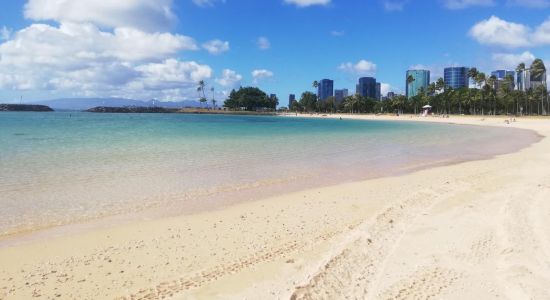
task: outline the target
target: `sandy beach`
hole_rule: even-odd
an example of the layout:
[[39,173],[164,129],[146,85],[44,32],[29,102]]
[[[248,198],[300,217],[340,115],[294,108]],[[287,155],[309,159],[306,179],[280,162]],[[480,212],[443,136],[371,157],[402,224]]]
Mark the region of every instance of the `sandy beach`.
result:
[[543,137],[540,141],[518,152],[502,155],[489,159],[433,168],[395,177],[388,177],[307,190],[235,205],[226,209],[158,220],[151,220],[28,242],[0,249],[0,299],[330,299],[550,299],[550,200],[550,120],[541,118],[517,118],[515,123],[499,117],[463,117],[437,118],[332,115],[327,117],[452,123],[487,126],[513,127],[535,131]]

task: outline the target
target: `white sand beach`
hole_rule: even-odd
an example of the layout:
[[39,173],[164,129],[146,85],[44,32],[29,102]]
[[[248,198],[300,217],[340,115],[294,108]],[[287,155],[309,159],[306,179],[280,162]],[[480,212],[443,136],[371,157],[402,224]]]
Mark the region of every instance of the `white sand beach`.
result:
[[414,117],[332,115],[331,117],[442,122],[488,126],[516,127],[536,131],[545,138],[521,151],[489,159],[433,168],[395,177],[389,177],[308,190],[256,201],[237,204],[226,209],[158,220],[145,221],[35,241],[0,249],[0,299],[309,299],[550,299],[550,156],[550,119],[517,118],[516,122],[505,123],[505,118],[481,117],[420,118]]

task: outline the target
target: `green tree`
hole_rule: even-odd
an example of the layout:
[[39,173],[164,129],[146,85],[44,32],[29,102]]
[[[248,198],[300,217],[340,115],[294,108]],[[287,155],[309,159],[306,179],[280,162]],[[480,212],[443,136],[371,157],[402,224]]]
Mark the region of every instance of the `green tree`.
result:
[[300,106],[306,111],[309,112],[315,111],[317,107],[317,95],[311,92],[307,91],[307,92],[302,93],[301,97],[299,101]]
[[[544,98],[547,92],[546,87],[546,81],[544,77],[546,70],[544,63],[541,59],[537,58],[532,63],[530,68],[531,76],[531,82],[539,82],[543,88],[538,89],[538,85],[535,89],[535,93],[540,96],[540,105],[541,106],[537,105],[537,109],[539,112],[539,114],[546,114],[546,110],[544,106]],[[540,106],[540,111],[539,109]]]
[[485,73],[481,72],[478,72],[475,79],[476,84],[480,90],[480,94],[479,92],[480,98],[481,114],[484,115],[485,95],[485,91],[482,88],[482,87],[486,81],[486,77]]
[[211,100],[213,109],[217,108],[216,107],[216,103],[217,101],[215,99],[215,89],[214,87],[210,87],[212,88],[210,89],[212,93],[212,98]]
[[[415,81],[415,79],[412,75],[408,75],[406,79],[407,87],[407,91],[411,91],[412,88],[410,85]],[[409,98],[413,97],[411,96],[413,95],[408,95]],[[414,93],[417,91],[412,91]]]
[[265,92],[256,87],[240,87],[238,91],[232,90],[228,99],[224,102],[224,106],[230,109],[237,110],[244,109],[248,111],[254,111],[262,109],[274,109],[277,105],[274,106],[276,99],[269,98]]

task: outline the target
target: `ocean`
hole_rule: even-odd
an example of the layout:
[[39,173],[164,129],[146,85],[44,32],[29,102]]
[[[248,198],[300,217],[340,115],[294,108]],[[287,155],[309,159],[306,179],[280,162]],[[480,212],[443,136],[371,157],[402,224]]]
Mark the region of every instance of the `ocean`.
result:
[[185,214],[224,207],[232,204],[315,187],[385,176],[392,176],[434,166],[490,157],[522,148],[536,140],[536,134],[512,128],[494,128],[418,122],[376,121],[257,116],[169,114],[122,114],[5,112],[0,115],[0,237],[64,225],[107,219],[131,220]]

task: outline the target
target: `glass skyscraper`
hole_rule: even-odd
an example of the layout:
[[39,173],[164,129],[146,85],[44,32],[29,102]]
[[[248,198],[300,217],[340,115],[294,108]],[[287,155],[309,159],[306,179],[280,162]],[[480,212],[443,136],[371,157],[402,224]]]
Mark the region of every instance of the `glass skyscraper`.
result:
[[318,91],[318,99],[322,101],[327,99],[328,97],[332,97],[334,94],[334,88],[333,90],[334,81],[329,79],[323,79],[319,82]]
[[377,83],[375,78],[371,77],[361,77],[363,78],[359,78],[359,82],[356,87],[356,94],[360,95],[361,96],[376,99],[377,95]]
[[335,91],[335,100],[336,102],[340,102],[343,101],[344,98],[348,96],[348,89],[338,89],[336,90]]
[[289,97],[288,108],[290,108],[291,107],[293,102],[297,100],[296,99],[295,94],[290,94]]
[[406,84],[406,93],[407,99],[418,95],[418,91],[422,88],[427,89],[430,82],[430,70],[408,70],[406,73],[406,81],[410,75],[415,80],[410,83]]
[[512,80],[512,84],[509,88],[513,90],[515,86],[514,77],[515,79],[515,73],[514,71],[502,70],[498,70],[491,72],[491,76],[496,76],[497,80],[495,84],[495,89],[500,90],[502,83],[507,76],[511,76]]
[[468,74],[469,68],[465,67],[449,67],[444,69],[444,76],[445,86],[454,89],[467,88],[469,85],[469,81]]

